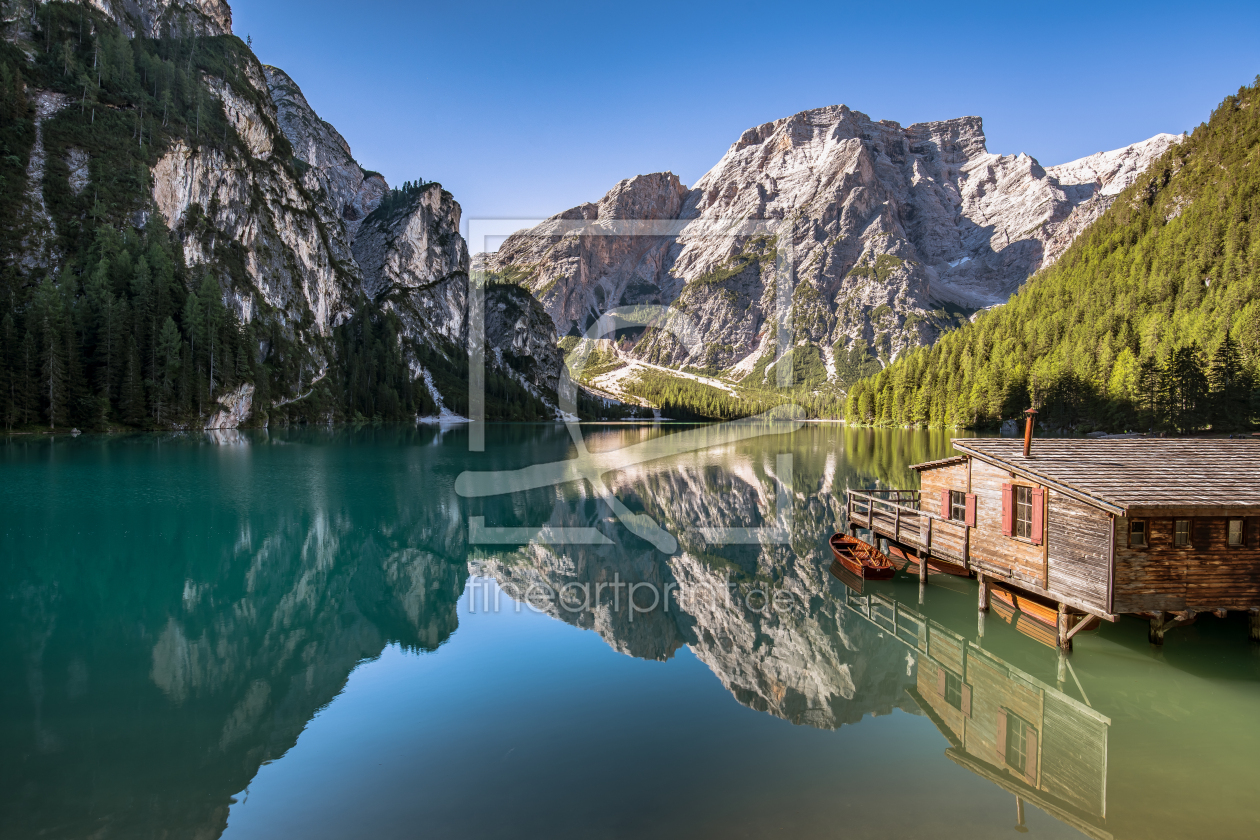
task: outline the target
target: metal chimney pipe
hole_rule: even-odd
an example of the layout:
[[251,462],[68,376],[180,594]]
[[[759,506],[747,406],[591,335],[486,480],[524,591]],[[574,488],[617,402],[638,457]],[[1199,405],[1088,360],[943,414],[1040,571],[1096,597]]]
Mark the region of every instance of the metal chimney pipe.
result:
[[1024,438],[1023,455],[1024,458],[1031,458],[1031,448],[1035,418],[1038,413],[1036,409],[1031,408],[1025,411],[1026,417],[1026,422]]

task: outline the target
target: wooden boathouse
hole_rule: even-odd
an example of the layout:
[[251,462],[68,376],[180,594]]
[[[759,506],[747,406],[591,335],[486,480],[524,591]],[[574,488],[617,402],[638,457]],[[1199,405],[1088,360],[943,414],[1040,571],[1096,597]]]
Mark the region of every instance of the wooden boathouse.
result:
[[921,490],[849,491],[847,505],[850,528],[864,528],[928,562],[920,565],[922,575],[933,560],[959,565],[980,580],[980,609],[987,609],[992,584],[1058,609],[1057,643],[1069,648],[1071,637],[1095,618],[1113,621],[1121,614],[1136,614],[1151,619],[1151,642],[1162,643],[1164,630],[1190,622],[1201,612],[1249,611],[1253,641],[1260,638],[1260,441],[1215,439],[1031,439],[1031,430],[1022,441],[1015,439],[955,439],[956,456],[911,467],[921,474]]

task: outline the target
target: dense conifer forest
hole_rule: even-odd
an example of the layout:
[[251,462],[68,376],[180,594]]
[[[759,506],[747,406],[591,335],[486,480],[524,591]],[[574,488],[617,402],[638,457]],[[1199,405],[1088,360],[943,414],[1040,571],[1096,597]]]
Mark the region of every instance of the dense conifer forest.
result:
[[1260,92],[1254,84],[1229,97],[1181,144],[1171,149],[1128,189],[1100,219],[1085,231],[1056,264],[1034,275],[1008,303],[943,336],[934,346],[907,353],[877,374],[854,384],[846,400],[846,418],[855,423],[990,426],[1031,406],[1040,407],[1042,420],[1058,428],[1187,432],[1204,429],[1231,431],[1248,429],[1260,414],[1260,141]]

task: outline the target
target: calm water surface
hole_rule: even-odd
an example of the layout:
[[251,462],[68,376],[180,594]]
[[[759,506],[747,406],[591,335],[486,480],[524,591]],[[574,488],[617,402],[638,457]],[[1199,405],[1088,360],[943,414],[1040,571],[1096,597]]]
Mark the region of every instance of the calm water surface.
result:
[[[469,453],[467,431],[386,427],[356,431],[264,431],[226,440],[171,436],[0,439],[0,836],[7,838],[813,837],[880,838],[1097,837],[1244,837],[1260,835],[1260,657],[1247,641],[1245,618],[1201,618],[1152,650],[1143,623],[1130,619],[1081,635],[1066,662],[1020,617],[976,614],[975,582],[934,576],[923,595],[910,575],[853,592],[830,576],[826,537],[843,525],[844,488],[916,486],[909,464],[949,454],[946,434],[809,427],[640,464],[606,476],[630,521],[658,526],[679,544],[670,554],[634,533],[582,481],[470,500],[455,491],[460,472],[516,469],[575,455],[568,433],[552,425],[490,427],[485,453]],[[684,429],[585,427],[590,450],[607,453]],[[735,546],[719,530],[763,529]],[[639,584],[633,610],[624,583]]]

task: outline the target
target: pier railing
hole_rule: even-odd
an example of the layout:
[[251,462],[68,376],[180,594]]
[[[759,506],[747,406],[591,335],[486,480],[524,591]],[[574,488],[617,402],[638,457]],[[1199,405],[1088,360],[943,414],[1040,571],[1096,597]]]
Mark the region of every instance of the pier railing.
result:
[[921,498],[919,491],[897,490],[854,491],[847,491],[847,513],[850,524],[867,530],[913,549],[917,552],[969,567],[968,536],[969,527],[961,522],[944,518],[918,508]]

